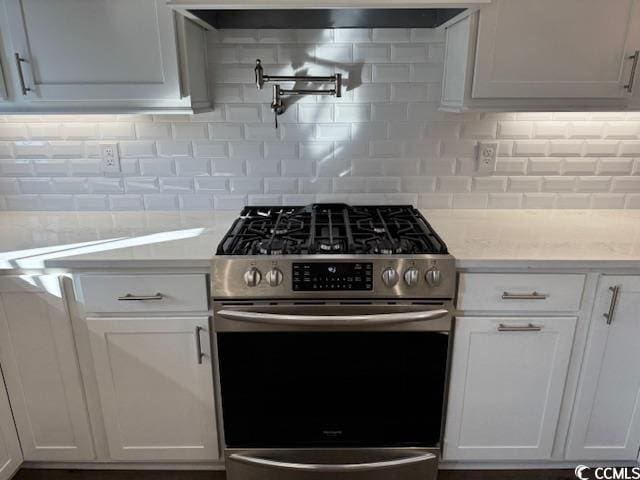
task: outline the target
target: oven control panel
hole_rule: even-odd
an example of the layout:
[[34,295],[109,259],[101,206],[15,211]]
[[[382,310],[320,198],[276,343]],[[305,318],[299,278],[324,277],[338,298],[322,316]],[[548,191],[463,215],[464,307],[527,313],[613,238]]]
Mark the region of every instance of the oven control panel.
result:
[[363,262],[337,262],[333,263],[327,262],[293,262],[292,267],[292,291],[373,291],[373,263]]

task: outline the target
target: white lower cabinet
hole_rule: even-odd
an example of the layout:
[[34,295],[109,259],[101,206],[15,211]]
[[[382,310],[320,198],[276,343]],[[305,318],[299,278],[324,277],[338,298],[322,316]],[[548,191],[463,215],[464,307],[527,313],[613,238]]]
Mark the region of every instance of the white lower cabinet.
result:
[[0,480],[7,480],[12,477],[22,463],[23,458],[13,416],[5,388],[0,387]]
[[71,324],[59,278],[50,274],[36,276],[0,277],[0,361],[25,461],[88,461],[94,459],[93,442]]
[[576,323],[576,318],[570,317],[460,317],[456,323],[444,447],[444,460],[537,460],[550,459],[560,410]]
[[[640,276],[614,276],[602,275],[599,281],[581,374],[567,446],[566,458],[574,460],[637,460],[640,443]],[[615,299],[616,288],[618,293]]]
[[214,393],[208,316],[171,318],[112,318],[96,317],[87,319],[110,456],[116,460],[145,461],[211,461],[219,458],[215,413]]

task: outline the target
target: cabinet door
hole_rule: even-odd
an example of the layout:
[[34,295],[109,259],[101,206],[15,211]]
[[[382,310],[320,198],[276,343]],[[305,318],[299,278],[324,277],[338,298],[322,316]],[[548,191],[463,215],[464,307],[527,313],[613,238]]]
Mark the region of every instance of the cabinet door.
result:
[[26,86],[31,88],[26,97],[31,101],[78,101],[175,100],[180,98],[180,88],[176,36],[173,13],[162,0],[5,0],[13,49],[8,53],[12,58],[17,52],[24,61],[20,63]]
[[640,39],[634,23],[640,15],[640,2],[636,0],[498,0],[481,9],[472,98],[621,98],[629,94],[625,86],[628,82],[633,61],[628,57],[640,48]]
[[9,480],[22,464],[22,455],[13,416],[5,388],[0,385],[0,480]]
[[567,317],[557,318],[495,318],[465,317],[457,319],[454,343],[444,448],[444,458],[448,460],[529,460],[550,458],[559,414],[575,327],[576,319]]
[[40,276],[6,277],[0,278],[0,361],[5,379],[25,460],[32,461],[79,461],[94,459],[93,445],[70,320],[58,277]]
[[[215,416],[213,378],[208,321],[207,317],[194,318],[91,318],[87,320],[91,338],[91,344],[111,457],[117,460],[145,460],[162,461],[185,460],[215,460],[219,457]],[[203,355],[198,357],[199,347]]]
[[[638,313],[640,309],[640,276],[602,276],[599,283],[581,374],[567,447],[567,458],[578,460],[636,460],[640,446],[640,406],[638,402],[640,395],[640,318]],[[604,315],[608,314],[614,301],[612,288],[620,288],[610,324]]]

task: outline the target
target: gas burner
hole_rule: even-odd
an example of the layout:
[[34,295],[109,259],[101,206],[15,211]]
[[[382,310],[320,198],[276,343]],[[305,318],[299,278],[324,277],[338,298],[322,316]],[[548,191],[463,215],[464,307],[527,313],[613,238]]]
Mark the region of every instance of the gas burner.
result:
[[325,252],[334,252],[342,250],[342,246],[340,242],[332,242],[332,243],[325,241],[318,241],[319,249]]
[[258,249],[260,254],[265,255],[282,255],[284,252],[284,247],[285,241],[277,238],[273,238],[269,239],[261,240],[258,244]]
[[223,239],[218,248],[217,255],[269,255],[358,254],[392,255],[397,254],[447,254],[447,248],[418,210],[410,206],[350,206],[343,204],[313,204],[308,206],[280,207],[271,206],[259,207],[245,207],[231,229]]

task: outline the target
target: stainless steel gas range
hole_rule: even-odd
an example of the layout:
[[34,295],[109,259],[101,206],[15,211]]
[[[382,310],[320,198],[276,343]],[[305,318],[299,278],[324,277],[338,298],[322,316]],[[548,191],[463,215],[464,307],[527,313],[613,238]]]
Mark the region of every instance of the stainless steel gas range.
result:
[[446,246],[421,214],[410,206],[349,206],[341,204],[316,204],[305,207],[246,207],[221,242],[213,262],[212,281],[217,371],[220,383],[226,468],[229,480],[365,479],[428,480],[436,477],[441,437],[452,324],[452,303],[455,287],[454,259],[447,253]]

